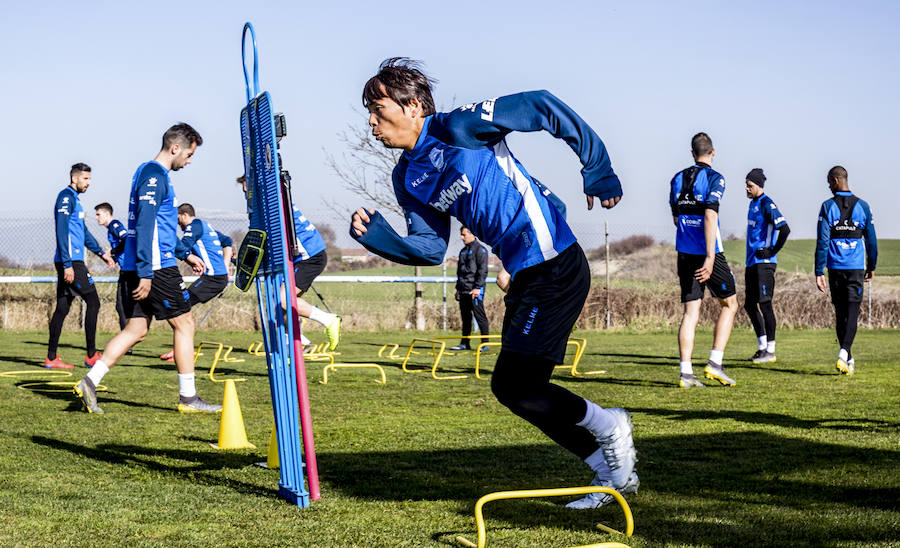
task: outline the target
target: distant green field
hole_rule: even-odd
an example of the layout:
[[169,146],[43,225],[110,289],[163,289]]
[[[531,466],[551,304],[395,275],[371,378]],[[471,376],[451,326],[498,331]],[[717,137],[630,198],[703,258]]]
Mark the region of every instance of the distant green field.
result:
[[[812,273],[814,268],[815,239],[789,239],[778,255],[778,269],[788,272]],[[876,274],[883,276],[900,276],[900,239],[879,239],[878,244],[879,253]],[[743,264],[746,256],[746,244],[744,239],[725,241],[725,254],[730,262]]]

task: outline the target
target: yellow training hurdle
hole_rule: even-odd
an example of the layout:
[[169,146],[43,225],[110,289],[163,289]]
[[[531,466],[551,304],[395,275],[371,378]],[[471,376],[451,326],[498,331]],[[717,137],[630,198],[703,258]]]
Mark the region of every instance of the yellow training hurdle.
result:
[[386,378],[384,370],[380,365],[373,363],[336,363],[332,362],[324,367],[323,372],[323,377],[322,384],[328,384],[328,374],[329,370],[333,371],[339,368],[374,368],[380,373],[381,379],[379,382],[376,378],[375,382],[383,385],[386,384]]
[[[455,353],[446,351],[446,341],[458,339],[479,339],[498,338],[502,335],[471,335],[467,336],[441,336],[430,338],[413,338],[403,360],[401,367],[404,372],[414,372],[431,371],[432,378],[439,380],[446,380],[463,379],[468,377],[468,375],[455,375],[437,376],[437,369],[442,357],[446,355],[455,355]],[[432,357],[432,365],[423,369],[410,369],[407,367],[410,355],[416,353],[413,349],[417,342],[425,343],[431,345]],[[379,353],[379,356],[385,350],[388,345],[385,345]],[[491,343],[481,343],[479,350],[482,345]]]
[[[580,338],[568,338],[567,345],[575,346],[575,352],[572,364],[564,364],[555,366],[555,368],[570,368],[570,374],[575,377],[593,375],[605,374],[606,370],[587,371],[581,372],[577,368],[586,349],[587,343],[586,339]],[[481,380],[480,371],[480,361],[483,348],[491,347],[500,347],[503,343],[496,341],[492,341],[479,344],[476,350],[475,377]]]
[[[213,382],[226,382],[226,379],[220,380],[215,377],[215,367],[219,362],[228,363],[242,362],[245,360],[228,357],[233,349],[233,346],[227,346],[222,343],[210,341],[201,341],[198,345],[193,358],[195,366],[199,356],[201,356],[201,350],[204,345],[216,348],[208,374],[209,379]],[[238,382],[246,381],[245,378],[231,379]]]
[[266,354],[264,347],[263,341],[259,341],[250,344],[247,350],[248,354],[259,356],[265,356]]
[[[626,523],[626,530],[622,532],[602,524],[596,524],[597,528],[610,533],[632,537],[634,530],[634,519],[630,508],[623,496],[612,488],[599,486],[507,491],[490,493],[480,498],[475,505],[475,515],[478,535],[477,544],[461,536],[457,536],[456,540],[463,546],[474,548],[484,548],[486,544],[486,535],[485,522],[483,516],[483,507],[486,503],[497,500],[524,498],[582,495],[590,493],[604,493],[612,495],[624,512]],[[608,548],[629,547],[620,543],[613,542],[609,543],[595,544],[589,546]]]

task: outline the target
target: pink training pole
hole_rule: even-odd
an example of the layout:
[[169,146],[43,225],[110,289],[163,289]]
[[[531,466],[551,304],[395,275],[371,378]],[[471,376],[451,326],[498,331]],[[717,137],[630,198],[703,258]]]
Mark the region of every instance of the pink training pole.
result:
[[[321,499],[319,484],[317,465],[314,443],[307,379],[301,339],[301,326],[297,310],[298,309],[296,291],[290,291],[291,315],[293,326],[296,377],[301,431],[307,470],[307,477],[311,501]],[[288,287],[295,288],[295,278],[292,263],[288,260]]]

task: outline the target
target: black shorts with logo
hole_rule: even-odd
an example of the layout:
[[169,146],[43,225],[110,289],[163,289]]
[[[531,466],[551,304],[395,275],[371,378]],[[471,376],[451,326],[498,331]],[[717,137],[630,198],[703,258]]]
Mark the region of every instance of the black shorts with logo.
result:
[[865,274],[865,270],[846,270],[828,269],[828,277],[832,303],[837,304],[855,302],[861,302],[863,298],[863,285]]
[[228,274],[216,275],[208,275],[204,274],[197,279],[187,290],[189,305],[192,307],[199,303],[204,303],[209,301],[222,293],[227,286],[228,282]]
[[295,263],[294,267],[295,279],[295,285],[297,289],[303,292],[307,291],[317,276],[323,272],[327,264],[327,255],[325,249],[319,253],[299,262]]
[[120,273],[119,284],[124,284],[123,305],[126,318],[150,318],[154,317],[158,320],[165,320],[179,316],[190,311],[190,306],[188,302],[183,280],[177,267],[168,267],[159,270],[155,270],[149,294],[144,300],[138,301],[133,298],[132,293],[138,286],[140,279],[135,271],[124,271]]
[[506,305],[502,334],[502,349],[547,358],[555,364],[563,363],[569,336],[582,310],[590,288],[590,272],[586,258],[580,246],[575,243],[554,258],[518,272],[510,283],[509,291],[504,300]]
[[757,263],[757,264],[747,267],[745,271],[745,301],[750,302],[763,303],[770,302],[773,298],[775,286],[775,273],[777,265],[770,263]]
[[58,275],[56,293],[57,300],[63,297],[73,298],[76,296],[84,296],[88,294],[97,292],[94,282],[83,261],[72,261],[72,267],[74,271],[74,279],[72,283],[67,283],[64,278],[64,268],[62,262],[55,262],[54,264]]
[[677,267],[681,290],[681,302],[687,302],[702,299],[706,286],[714,297],[721,298],[726,298],[736,294],[735,280],[723,253],[716,253],[711,277],[705,283],[700,283],[694,276],[697,269],[701,268],[705,260],[705,255],[695,255],[678,252]]

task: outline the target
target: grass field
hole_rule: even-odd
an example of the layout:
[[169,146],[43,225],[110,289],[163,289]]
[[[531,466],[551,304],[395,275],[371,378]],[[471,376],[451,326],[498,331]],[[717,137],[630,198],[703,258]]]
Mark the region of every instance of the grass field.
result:
[[[45,333],[0,331],[0,372],[25,370],[23,377],[0,379],[0,546],[451,546],[459,533],[474,539],[473,503],[482,495],[499,490],[587,485],[591,475],[582,463],[500,406],[493,398],[486,380],[435,381],[425,374],[403,374],[396,362],[384,361],[388,382],[378,386],[369,372],[340,371],[320,385],[322,364],[309,364],[312,405],[323,497],[303,511],[276,498],[278,473],[253,466],[264,457],[272,421],[264,359],[241,353],[245,361],[216,369],[248,380],[237,384],[248,436],[259,449],[219,452],[209,447],[218,434],[218,416],[179,415],[174,409],[178,388],[173,368],[156,360],[171,336],[162,325],[103,380],[110,390],[99,395],[105,415],[87,415],[66,392],[44,392],[20,385],[41,380]],[[851,378],[836,376],[832,363],[835,350],[831,331],[786,331],[779,339],[778,362],[769,368],[738,361],[755,350],[752,332],[737,330],[725,360],[738,385],[685,391],[676,388],[675,333],[579,333],[590,340],[583,367],[608,369],[608,375],[575,379],[560,371],[558,383],[605,406],[626,406],[633,414],[642,490],[628,497],[636,519],[636,534],[631,540],[600,532],[592,525],[601,521],[621,529],[623,519],[616,507],[576,513],[562,507],[569,498],[493,502],[486,507],[489,546],[569,546],[616,540],[634,546],[900,546],[900,331],[861,331],[856,341],[857,375]],[[408,341],[411,332],[345,334],[340,360],[375,362],[378,344]],[[197,338],[226,341],[243,349],[255,338],[253,333],[206,332]],[[80,334],[65,332],[60,349],[72,361],[82,354]],[[200,375],[197,389],[210,400],[221,401],[223,387]],[[446,358],[447,368],[471,373],[474,360],[471,354]],[[698,349],[708,348],[710,332],[698,333]],[[201,357],[198,368],[205,373],[209,357]]]
[[[790,272],[813,273],[815,260],[815,249],[816,241],[812,239],[789,239],[778,255],[778,268],[783,271]],[[878,246],[879,256],[876,271],[876,276],[900,276],[900,239],[879,239]],[[746,243],[743,239],[724,241],[726,258],[731,262],[743,264],[746,257]]]

